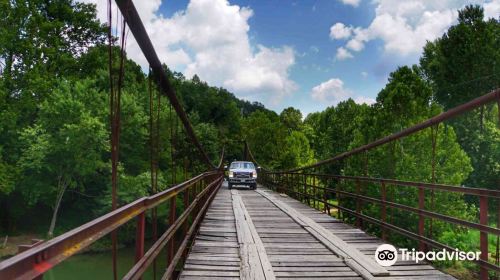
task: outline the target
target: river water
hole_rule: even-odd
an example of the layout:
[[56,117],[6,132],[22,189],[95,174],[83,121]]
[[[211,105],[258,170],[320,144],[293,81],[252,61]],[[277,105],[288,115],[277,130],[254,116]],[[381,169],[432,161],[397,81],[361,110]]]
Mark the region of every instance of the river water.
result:
[[[108,280],[113,278],[112,265],[112,255],[110,250],[109,252],[99,253],[90,253],[75,255],[67,259],[49,271],[44,275],[44,279],[53,280],[64,280],[68,279],[75,280]],[[120,280],[134,264],[135,254],[134,248],[124,248],[117,251],[118,275]],[[165,269],[166,258],[164,252],[161,252],[157,259],[157,279],[161,279],[161,274]],[[144,275],[142,279],[153,279],[153,273],[152,268],[149,268]]]

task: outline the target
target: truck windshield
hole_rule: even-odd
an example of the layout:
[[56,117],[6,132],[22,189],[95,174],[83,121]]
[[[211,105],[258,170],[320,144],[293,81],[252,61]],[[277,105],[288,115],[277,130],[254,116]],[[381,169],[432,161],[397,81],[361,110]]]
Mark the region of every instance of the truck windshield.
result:
[[253,164],[254,163],[248,162],[234,162],[230,164],[230,169],[235,169],[239,168],[244,169],[253,169],[255,168]]

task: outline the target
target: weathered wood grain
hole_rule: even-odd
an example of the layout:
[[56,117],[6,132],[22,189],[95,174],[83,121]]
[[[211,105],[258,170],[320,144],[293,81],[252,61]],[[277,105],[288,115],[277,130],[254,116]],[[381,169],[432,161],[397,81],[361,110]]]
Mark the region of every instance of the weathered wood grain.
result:
[[418,279],[424,280],[445,279],[455,279],[424,262],[418,263],[398,260],[396,264],[385,269],[390,275],[373,273],[374,251],[383,241],[366,233],[284,195],[278,194],[262,187],[258,191],[246,190],[232,190],[222,187],[208,210],[186,260],[179,279],[199,279],[204,280],[233,279],[322,279],[366,279],[383,280]]

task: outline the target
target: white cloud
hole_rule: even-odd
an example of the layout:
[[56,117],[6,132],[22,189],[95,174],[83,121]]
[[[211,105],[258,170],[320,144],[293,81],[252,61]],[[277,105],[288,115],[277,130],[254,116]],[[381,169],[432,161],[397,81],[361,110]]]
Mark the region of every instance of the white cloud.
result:
[[354,98],[354,102],[358,104],[365,104],[370,105],[376,103],[376,100],[373,98],[361,96],[359,96]]
[[[157,53],[161,61],[165,63],[175,70],[182,70],[187,77],[197,74],[200,78],[213,85],[226,87],[240,97],[251,100],[268,100],[277,102],[297,89],[297,85],[289,78],[289,69],[295,62],[295,53],[290,47],[270,48],[258,45],[255,49],[250,45],[248,33],[250,29],[248,21],[253,15],[253,11],[249,8],[232,5],[226,0],[190,0],[186,9],[178,12],[168,19],[159,13],[160,0],[134,2]],[[128,55],[143,67],[147,68],[147,63],[132,35],[129,35],[127,50]],[[102,22],[106,22],[107,0],[82,0],[82,2],[97,3],[98,15]]]
[[[224,79],[223,86],[232,90],[245,93],[247,99],[255,100],[261,92],[274,94],[268,100],[275,104],[280,102],[283,97],[296,90],[297,86],[294,82],[288,79],[288,70],[290,66],[294,64],[294,54],[292,49],[288,47],[281,49],[272,49],[259,45],[257,54],[251,57],[244,59],[240,59],[240,63],[245,66],[235,65],[236,69],[231,69],[234,71],[229,78]],[[207,67],[202,66],[197,69],[188,68],[187,73],[206,73],[212,80],[217,80],[216,73],[212,73],[212,66],[207,64]],[[238,53],[235,53],[231,64],[238,61]]]
[[[469,1],[463,0],[444,0],[440,1],[420,0],[405,1],[395,0],[373,0],[376,5],[375,13],[375,17],[367,27],[347,27],[343,24],[337,23],[331,27],[331,31],[336,25],[350,30],[343,33],[342,39],[349,39],[344,47],[352,51],[357,52],[362,50],[367,42],[377,39],[382,40],[385,52],[389,54],[395,54],[403,57],[420,53],[426,42],[433,40],[441,36],[450,26],[456,22],[458,9],[462,8],[467,4],[482,3],[482,1],[476,0]],[[484,3],[485,17],[499,16],[500,12],[500,0],[494,0],[488,3]],[[344,32],[344,29],[336,28]]]
[[359,27],[353,29],[353,37],[347,42],[346,47],[353,51],[359,52],[360,51],[364,48],[364,42],[368,41],[370,37],[370,34],[365,30]]
[[343,100],[346,100],[351,95],[350,91],[344,88],[344,83],[341,79],[333,78],[316,86],[312,88],[311,96],[314,100],[331,103],[336,104]]
[[361,75],[363,78],[367,78],[368,77],[368,73],[364,71],[362,73],[361,71]]
[[352,7],[357,7],[359,4],[361,0],[341,0],[344,4],[354,6]]
[[357,52],[361,51],[364,47],[364,42],[361,40],[354,38],[356,39],[352,39],[347,42],[346,47],[352,50]]
[[500,16],[500,0],[495,0],[488,3],[485,3],[483,7],[484,7],[484,10],[485,18],[494,18],[498,19]]
[[354,57],[353,56],[348,50],[343,47],[339,47],[337,50],[336,54],[336,58],[339,60],[344,60],[350,58]]
[[376,102],[376,100],[372,98],[363,96],[359,96],[355,95],[352,91],[344,87],[344,82],[340,79],[336,78],[332,78],[312,88],[311,93],[312,99],[318,101],[326,103],[329,105],[335,105],[350,98],[354,100],[358,104],[362,104],[364,103],[370,105]]
[[336,77],[331,79],[312,88],[311,95],[314,100],[319,101],[335,104],[347,99],[353,94],[348,90],[344,88],[344,82]]
[[401,16],[395,16],[388,14],[384,14],[377,16],[370,26],[370,35],[374,38],[379,38],[383,40],[385,44],[385,50],[390,53],[395,53],[401,55],[405,55],[419,53],[427,40],[433,40],[440,36],[446,31],[448,27],[452,25],[456,18],[457,14],[455,10],[445,10],[441,11],[425,11],[421,14],[419,22],[412,27],[407,19]]
[[335,39],[346,39],[350,37],[352,33],[352,28],[344,25],[344,24],[339,22],[330,27],[330,37],[332,40]]

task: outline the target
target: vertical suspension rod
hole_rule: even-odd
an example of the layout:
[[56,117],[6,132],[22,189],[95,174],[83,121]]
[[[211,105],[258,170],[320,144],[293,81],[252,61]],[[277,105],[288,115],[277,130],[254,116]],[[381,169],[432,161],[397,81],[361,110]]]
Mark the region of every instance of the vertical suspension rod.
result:
[[201,159],[208,167],[212,169],[216,168],[211,161],[197,138],[188,118],[186,113],[183,109],[169,80],[164,70],[156,52],[148,35],[136,9],[132,1],[130,0],[115,0],[122,14],[151,68],[156,81],[162,93],[167,96],[180,119],[188,136],[193,144],[197,147]]

